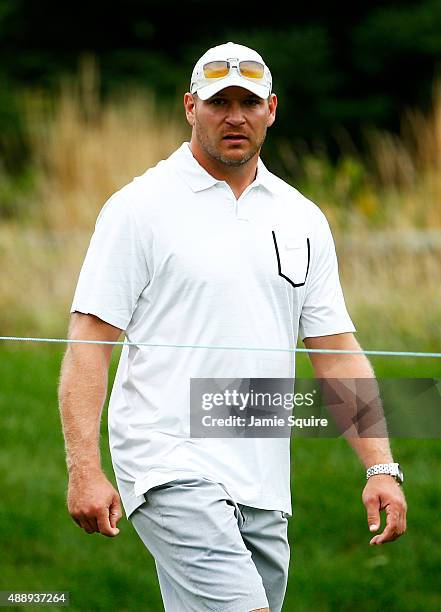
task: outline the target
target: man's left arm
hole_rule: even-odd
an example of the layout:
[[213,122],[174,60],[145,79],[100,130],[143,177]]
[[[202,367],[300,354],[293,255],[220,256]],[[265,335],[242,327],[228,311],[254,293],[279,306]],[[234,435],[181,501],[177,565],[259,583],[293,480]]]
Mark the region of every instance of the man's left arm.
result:
[[[382,533],[375,535],[370,541],[371,545],[381,544],[395,540],[406,531],[406,516],[407,506],[404,494],[400,486],[392,476],[385,474],[378,474],[370,477],[367,481],[362,494],[362,500],[366,508],[368,524],[371,532],[377,531],[380,526],[380,511],[386,511],[386,525]],[[365,354],[309,353],[316,377],[323,379],[350,379],[375,378],[375,374]],[[375,464],[384,463],[392,463],[393,459],[388,437],[370,437],[348,436],[348,441],[357,454],[366,469]],[[352,333],[341,333],[332,335],[316,337],[304,337],[304,343],[307,349],[328,349],[360,351],[360,346]]]

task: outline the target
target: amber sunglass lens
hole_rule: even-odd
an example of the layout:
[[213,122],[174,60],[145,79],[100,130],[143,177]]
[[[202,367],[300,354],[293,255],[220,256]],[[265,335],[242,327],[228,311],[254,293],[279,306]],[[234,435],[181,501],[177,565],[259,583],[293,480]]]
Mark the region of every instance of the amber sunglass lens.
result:
[[228,62],[224,61],[214,61],[208,63],[204,65],[203,69],[205,78],[221,78],[227,76],[229,69]]
[[254,61],[241,61],[239,65],[241,74],[245,77],[250,78],[259,79],[263,78],[264,74],[264,67],[261,63]]

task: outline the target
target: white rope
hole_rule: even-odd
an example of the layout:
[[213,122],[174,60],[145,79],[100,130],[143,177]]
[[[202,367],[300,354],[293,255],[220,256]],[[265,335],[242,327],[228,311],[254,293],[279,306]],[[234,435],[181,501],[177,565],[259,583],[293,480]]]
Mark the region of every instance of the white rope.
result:
[[269,352],[288,352],[309,353],[360,354],[384,356],[398,356],[434,358],[441,358],[441,352],[422,352],[400,351],[362,350],[322,349],[294,348],[243,347],[239,346],[219,346],[183,344],[158,344],[143,342],[84,340],[75,340],[71,339],[27,337],[5,336],[0,336],[0,340],[9,341],[63,343],[104,344],[123,346],[141,346],[165,348],[186,348],[199,349],[222,350],[264,351]]

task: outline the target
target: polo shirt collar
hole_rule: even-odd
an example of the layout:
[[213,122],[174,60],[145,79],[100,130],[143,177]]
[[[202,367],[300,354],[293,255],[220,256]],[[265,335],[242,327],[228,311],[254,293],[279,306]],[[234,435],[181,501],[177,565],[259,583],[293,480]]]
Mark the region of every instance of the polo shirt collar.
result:
[[[194,192],[198,192],[211,187],[218,183],[225,182],[214,177],[202,167],[192,154],[190,147],[189,142],[185,142],[168,158],[173,161],[177,172],[181,176]],[[269,172],[260,158],[258,160],[256,178],[252,185],[257,186],[262,186],[273,193],[276,191],[274,187],[271,173]]]

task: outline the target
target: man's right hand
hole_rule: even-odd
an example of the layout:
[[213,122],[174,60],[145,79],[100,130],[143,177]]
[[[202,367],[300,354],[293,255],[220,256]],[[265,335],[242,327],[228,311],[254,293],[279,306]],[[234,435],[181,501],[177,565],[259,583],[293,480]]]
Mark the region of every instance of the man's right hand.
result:
[[118,493],[102,471],[84,473],[70,472],[67,499],[68,510],[74,521],[89,534],[96,532],[109,537],[118,536],[119,530],[116,526],[122,515],[120,498]]

